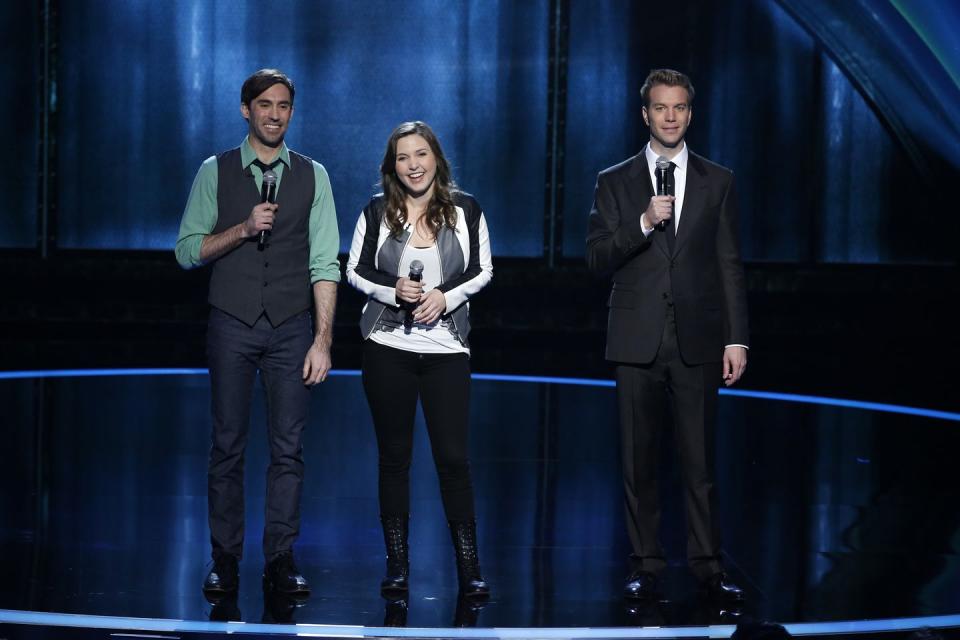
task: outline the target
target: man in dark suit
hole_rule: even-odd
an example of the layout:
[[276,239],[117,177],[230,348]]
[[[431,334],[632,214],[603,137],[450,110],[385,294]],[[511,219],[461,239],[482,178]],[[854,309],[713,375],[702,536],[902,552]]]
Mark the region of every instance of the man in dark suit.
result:
[[693,88],[688,77],[671,69],[652,70],[642,89],[644,119],[650,130],[650,141],[638,155],[599,173],[587,239],[587,263],[593,271],[612,274],[606,355],[616,366],[628,532],[633,547],[632,568],[624,589],[627,598],[645,599],[657,596],[659,575],[667,564],[658,537],[660,513],[657,482],[657,458],[660,436],[671,415],[684,483],[688,531],[688,566],[711,596],[740,601],[744,593],[723,573],[714,483],[714,434],[719,384],[733,385],[742,375],[747,361],[748,329],[744,273],[739,253],[737,203],[732,172],[689,151],[683,139],[692,117]]

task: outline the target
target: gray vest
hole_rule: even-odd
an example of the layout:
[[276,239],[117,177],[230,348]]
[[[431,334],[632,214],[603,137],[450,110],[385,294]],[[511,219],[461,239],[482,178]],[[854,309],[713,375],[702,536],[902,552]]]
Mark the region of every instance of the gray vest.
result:
[[[208,303],[252,326],[264,311],[274,327],[312,306],[312,296],[309,269],[309,218],[316,186],[312,160],[290,151],[290,167],[284,168],[277,199],[279,207],[272,232],[263,251],[258,251],[256,237],[250,239],[213,262]],[[252,171],[242,167],[240,149],[236,148],[218,155],[218,221],[212,233],[218,233],[246,220],[251,210],[261,200]]]
[[[370,296],[359,323],[363,339],[369,338],[376,327],[389,332],[403,325],[405,313],[402,309],[390,307]],[[462,274],[466,268],[463,253],[454,231],[445,225],[439,232],[436,239],[441,266],[441,283]],[[410,231],[405,230],[398,236],[389,236],[378,251],[376,263],[379,271],[393,274],[398,272],[403,252],[410,237]],[[463,345],[469,347],[468,336],[470,329],[469,317],[466,302],[456,309],[447,311],[445,316],[449,318],[451,331]],[[384,200],[382,196],[377,203],[376,222],[368,220],[368,225],[377,224],[373,229],[373,233],[379,233],[379,225],[382,220],[382,208]],[[460,201],[458,205],[465,206]]]

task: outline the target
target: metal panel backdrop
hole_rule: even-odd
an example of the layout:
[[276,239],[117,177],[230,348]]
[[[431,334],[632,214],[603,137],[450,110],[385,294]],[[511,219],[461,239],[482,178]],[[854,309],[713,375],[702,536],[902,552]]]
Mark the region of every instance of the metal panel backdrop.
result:
[[[497,256],[542,256],[548,63],[549,3],[413,1],[402,6],[377,0],[358,2],[224,2],[189,0],[171,3],[84,1],[62,3],[58,26],[57,245],[66,248],[170,249],[192,176],[205,157],[239,143],[246,128],[238,113],[239,84],[253,69],[270,65],[287,70],[298,83],[297,110],[288,139],[292,147],[323,161],[331,175],[341,223],[341,248],[345,250],[358,212],[373,191],[387,133],[400,121],[420,117],[435,126],[464,188],[476,194],[488,214]],[[639,151],[647,133],[640,120],[639,86],[650,67],[671,66],[689,71],[698,90],[690,139],[692,148],[736,170],[741,188],[744,255],[747,260],[852,263],[955,262],[957,223],[947,189],[958,177],[960,138],[955,118],[946,117],[960,102],[960,52],[950,36],[960,24],[960,10],[954,4],[880,0],[804,3],[791,0],[678,1],[667,18],[640,1],[612,0],[601,3],[570,1],[562,252],[573,259],[583,254],[583,240],[596,172]],[[21,125],[5,176],[13,212],[0,235],[0,246],[31,246],[36,224],[35,174],[22,168],[36,165],[36,108],[36,61],[39,57],[36,8],[11,5],[2,10],[7,25],[21,25],[4,44],[31,68],[6,68],[5,77],[26,100],[6,101],[5,116]]]
[[494,249],[502,255],[537,255],[541,252],[546,98],[546,5],[533,3],[420,1],[400,6],[392,2],[212,2],[201,0],[166,2],[71,2],[62,4],[60,154],[61,247],[166,249],[172,247],[189,186],[200,163],[213,153],[239,144],[247,128],[238,111],[240,84],[255,69],[272,65],[290,74],[297,86],[294,117],[288,137],[290,146],[319,160],[330,171],[341,229],[341,249],[346,251],[359,210],[373,193],[386,140],[394,125],[409,119],[424,119],[436,129],[463,188],[477,196],[488,215]]
[[4,86],[4,98],[0,103],[0,119],[12,133],[0,160],[0,189],[4,195],[0,218],[0,248],[35,247],[37,235],[37,148],[39,117],[38,89],[39,55],[30,55],[40,51],[38,29],[38,3],[28,2],[0,3],[0,24],[4,25],[3,36],[0,40],[0,54],[5,62],[0,69],[0,86]]

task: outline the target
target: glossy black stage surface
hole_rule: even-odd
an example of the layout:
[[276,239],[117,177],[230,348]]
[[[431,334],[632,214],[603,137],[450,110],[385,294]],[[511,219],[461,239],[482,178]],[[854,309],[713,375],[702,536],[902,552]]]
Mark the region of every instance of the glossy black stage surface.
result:
[[411,593],[406,603],[388,603],[377,593],[384,560],[377,513],[375,442],[359,378],[347,371],[316,388],[306,440],[306,478],[298,564],[315,589],[311,598],[297,609],[263,595],[260,584],[266,446],[261,396],[255,398],[247,465],[247,544],[241,566],[241,591],[236,603],[212,608],[198,588],[208,567],[205,470],[208,441],[208,382],[205,374],[60,377],[0,380],[0,400],[5,408],[0,474],[0,609],[150,618],[423,627],[675,627],[731,624],[746,615],[790,624],[960,614],[960,484],[957,480],[960,423],[953,419],[726,395],[722,397],[716,466],[728,570],[749,596],[741,611],[720,608],[702,599],[684,566],[685,538],[679,480],[673,463],[663,468],[664,543],[671,561],[662,602],[639,608],[620,598],[628,551],[623,516],[614,392],[611,387],[476,379],[473,386],[472,447],[482,566],[494,597],[483,608],[458,605],[452,552],[426,436],[419,415],[412,472]]

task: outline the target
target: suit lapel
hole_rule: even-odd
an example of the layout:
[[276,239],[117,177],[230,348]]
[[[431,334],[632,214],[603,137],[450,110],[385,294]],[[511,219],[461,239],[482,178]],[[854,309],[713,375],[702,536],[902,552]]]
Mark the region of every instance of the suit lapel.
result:
[[[639,216],[645,211],[651,198],[655,192],[651,182],[650,171],[647,161],[644,149],[635,157],[629,173],[630,179],[627,186],[631,201],[636,204]],[[670,251],[664,233],[654,230],[651,234],[651,240],[666,256],[670,257]]]
[[682,249],[703,212],[706,201],[707,190],[706,169],[696,154],[689,152],[683,207],[681,214],[682,225],[678,226],[674,251],[675,256]]

